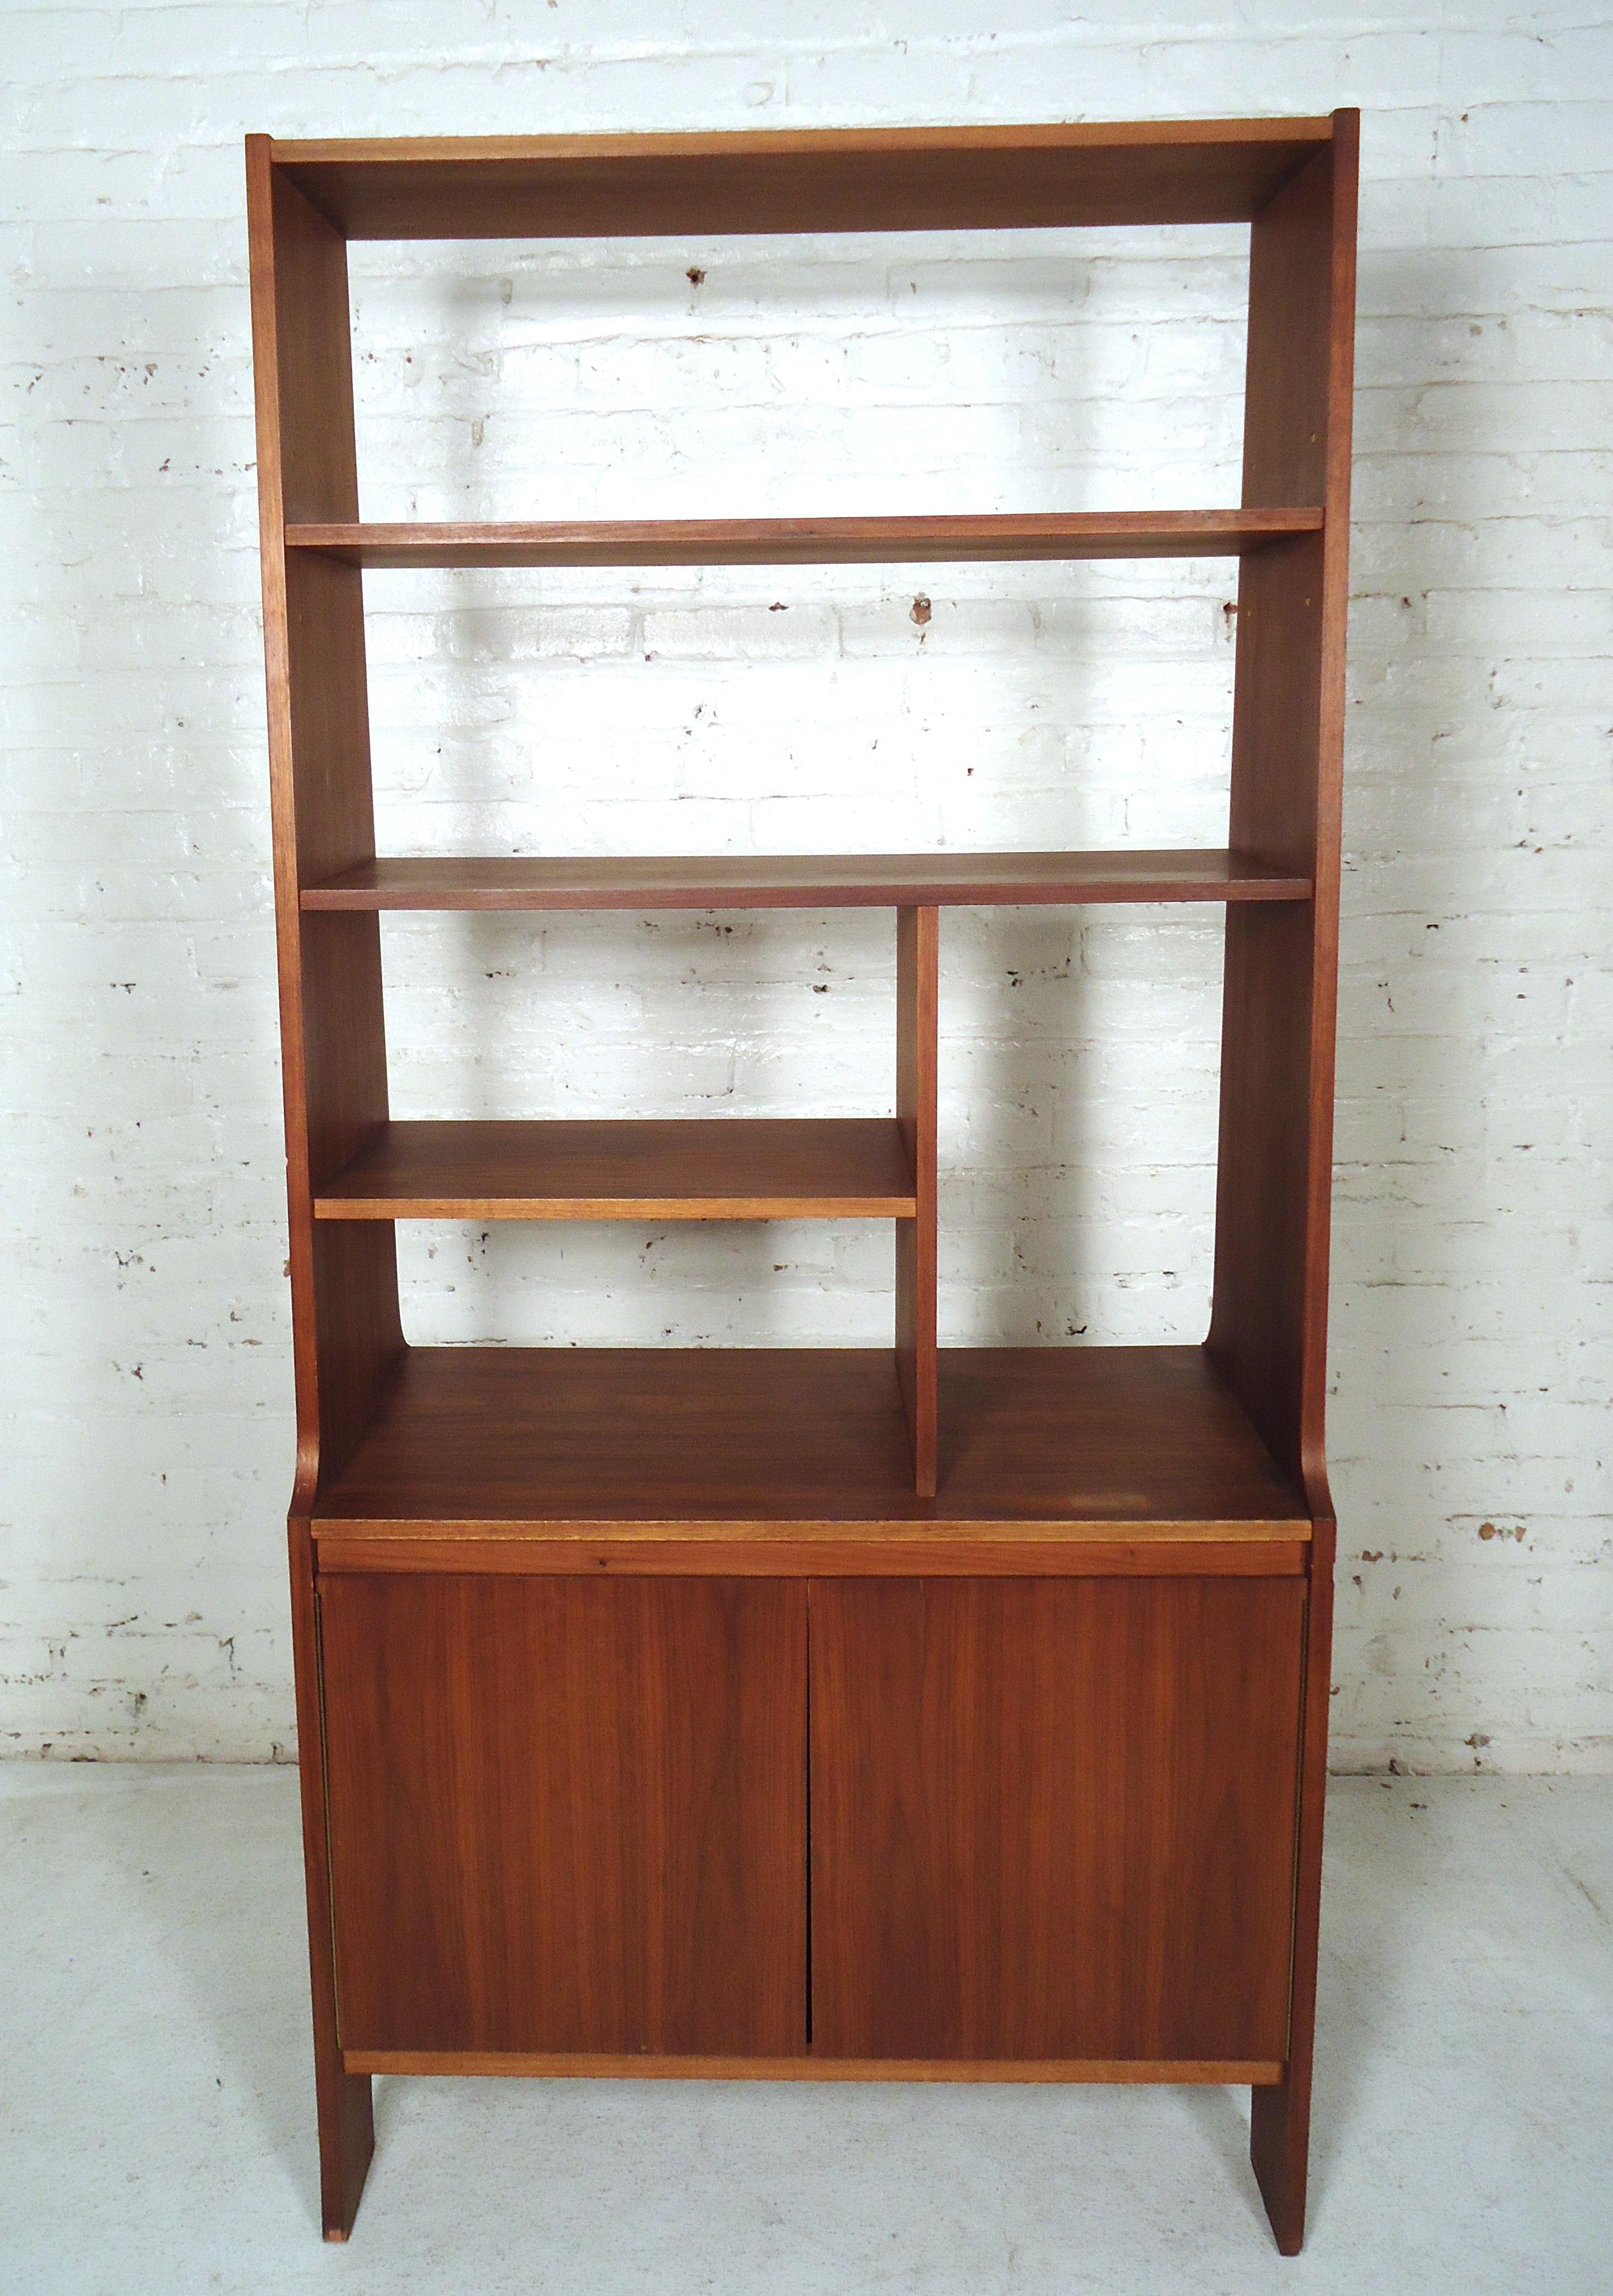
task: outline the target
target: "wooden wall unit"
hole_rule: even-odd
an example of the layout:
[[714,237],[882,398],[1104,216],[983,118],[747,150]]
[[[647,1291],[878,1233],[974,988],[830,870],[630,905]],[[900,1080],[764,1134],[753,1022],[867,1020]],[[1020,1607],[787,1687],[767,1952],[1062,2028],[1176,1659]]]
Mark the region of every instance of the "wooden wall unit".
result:
[[[1281,2249],[1297,2252],[1304,2228],[1334,1547],[1322,1441],[1358,118],[875,132],[247,144],[298,1415],[291,1549],[324,2230],[348,2236],[373,2148],[370,2076],[383,2071],[1242,2082],[1253,2089],[1252,2158]],[[1252,226],[1243,503],[1214,512],[376,527],[358,515],[345,243],[350,238],[936,229],[1246,220]],[[369,758],[363,585],[387,567],[854,562],[1217,554],[1240,561],[1232,795],[1224,849],[643,859],[377,856]],[[962,903],[1219,903],[1227,941],[1214,1309],[1203,1348],[936,1349],[937,1007],[940,910]],[[894,913],[893,1113],[849,1121],[393,1124],[388,1108],[380,912],[872,906]],[[424,1218],[888,1218],[897,1260],[889,1349],[725,1351],[408,1349],[399,1324],[394,1224]]]

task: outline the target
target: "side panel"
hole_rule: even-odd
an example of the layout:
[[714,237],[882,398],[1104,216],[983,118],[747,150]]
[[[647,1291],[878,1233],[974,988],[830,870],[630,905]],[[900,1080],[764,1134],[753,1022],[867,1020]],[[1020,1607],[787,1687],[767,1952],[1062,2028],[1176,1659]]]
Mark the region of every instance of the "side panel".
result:
[[1293,1580],[826,1581],[811,1587],[814,2054],[972,2059],[1282,2060],[1286,2052],[1305,1590]]
[[1314,902],[1257,923],[1248,905],[1228,912],[1216,1250],[1209,1349],[1280,1462],[1302,1479],[1314,1523],[1290,2042],[1283,2083],[1254,2095],[1250,2153],[1281,2252],[1298,2253],[1304,2234],[1320,1896],[1335,1533],[1323,1454],[1350,500],[1359,114],[1346,109],[1333,114],[1331,142],[1256,214],[1251,236],[1243,500],[1249,505],[1319,499],[1326,508],[1323,537],[1246,557],[1241,569],[1229,842],[1234,852],[1314,874]]
[[773,1581],[357,1577],[323,1581],[320,1595],[339,2013],[344,2050],[791,2054],[806,2047],[806,1589]]
[[290,1528],[293,1636],[302,1785],[323,2232],[332,2241],[350,2233],[373,2142],[369,2082],[346,2075],[340,2062],[332,1979],[315,1569],[307,1518],[321,1473],[340,1465],[402,1351],[391,1228],[377,1227],[374,1238],[315,1234],[311,1188],[330,1159],[343,1157],[388,1112],[377,920],[302,920],[301,877],[373,851],[360,575],[355,570],[292,570],[283,545],[286,519],[357,516],[345,243],[338,231],[274,168],[267,136],[245,139],[268,740],[270,757],[298,1439]]
[[356,1234],[315,1228],[311,1197],[388,1115],[379,919],[301,914],[301,885],[374,856],[361,572],[307,556],[290,563],[283,539],[286,521],[357,516],[346,248],[340,234],[269,162],[269,138],[249,137],[247,149],[261,554],[287,1159],[290,1260],[297,1386],[299,1454],[293,1517],[311,1507],[319,1481],[340,1468],[402,1352],[393,1232],[387,1223]]
[[1322,502],[1326,529],[1249,554],[1240,566],[1229,841],[1233,855],[1314,879],[1310,904],[1228,906],[1216,1258],[1209,1349],[1275,1456],[1303,1482],[1314,1515],[1328,1514],[1323,1431],[1349,524],[1357,116],[1339,114],[1333,141],[1257,217],[1252,228],[1243,492],[1246,505]]

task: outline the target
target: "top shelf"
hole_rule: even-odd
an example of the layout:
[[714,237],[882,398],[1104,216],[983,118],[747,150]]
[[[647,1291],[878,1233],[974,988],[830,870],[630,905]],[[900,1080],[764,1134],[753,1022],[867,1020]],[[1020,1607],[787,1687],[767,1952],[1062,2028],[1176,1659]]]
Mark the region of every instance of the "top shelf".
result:
[[292,523],[285,528],[286,547],[294,554],[312,552],[364,568],[554,567],[952,562],[1238,555],[1283,538],[1321,531],[1325,513],[1316,505],[1205,510],[1060,513],[516,523]]
[[1329,118],[618,136],[271,141],[271,161],[348,240],[661,236],[1163,225],[1249,221],[1333,135]]

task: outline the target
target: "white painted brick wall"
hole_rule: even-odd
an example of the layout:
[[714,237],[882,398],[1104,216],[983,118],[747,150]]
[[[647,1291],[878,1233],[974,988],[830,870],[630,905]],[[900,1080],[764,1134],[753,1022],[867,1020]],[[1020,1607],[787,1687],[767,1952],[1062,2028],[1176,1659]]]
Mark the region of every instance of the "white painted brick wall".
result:
[[[6,1390],[0,1733],[16,1752],[271,1757],[292,1742],[282,1538],[291,1449],[241,136],[612,129],[1311,111],[1356,101],[1365,114],[1331,1449],[1342,1528],[1334,1751],[1341,1767],[1605,1768],[1613,1742],[1607,1463],[1609,1020],[1613,34],[1564,8],[1358,12],[1231,1],[800,7],[768,38],[747,4],[164,3],[4,9],[3,434]],[[540,515],[1215,503],[1235,498],[1242,234],[355,250],[365,510],[372,515]],[[371,634],[381,811],[391,843],[630,850],[1217,840],[1226,791],[1230,569],[1220,565],[373,578]],[[953,1339],[1199,1337],[1208,1301],[1220,931],[1205,914],[978,912],[945,919],[943,1319]],[[399,1112],[876,1111],[889,1104],[889,920],[840,915],[401,921],[386,931]],[[752,1229],[423,1231],[405,1245],[410,1329],[458,1339],[876,1340],[889,1327],[888,1232],[792,1226]]]

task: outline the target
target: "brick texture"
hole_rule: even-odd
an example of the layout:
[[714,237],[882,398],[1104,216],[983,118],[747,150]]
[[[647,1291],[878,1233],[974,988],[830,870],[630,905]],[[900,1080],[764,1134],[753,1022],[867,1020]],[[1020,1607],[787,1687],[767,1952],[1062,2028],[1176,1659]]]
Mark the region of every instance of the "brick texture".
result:
[[[19,1754],[280,1759],[293,1744],[282,1537],[291,1442],[241,135],[589,130],[1320,111],[1354,101],[1365,111],[1331,1439],[1341,1537],[1334,1754],[1340,1767],[1598,1769],[1613,1755],[1608,1447],[1609,807],[1613,35],[1560,8],[1355,12],[1253,0],[1103,7],[811,4],[772,38],[738,0],[613,7],[374,0],[6,9],[0,430],[5,1324],[8,1434],[0,1564],[0,1741]],[[366,515],[479,516],[1191,505],[1236,498],[1244,234],[1204,233],[355,250],[355,319]],[[700,850],[1219,841],[1225,813],[1231,569],[1210,565],[374,576],[369,635],[382,840],[393,849]],[[951,1340],[1198,1339],[1208,1307],[1221,934],[1209,913],[1000,911],[944,920],[942,1330]],[[878,1112],[890,1106],[893,950],[887,917],[839,915],[402,921],[386,929],[395,1102],[400,1114]],[[404,1249],[411,1335],[459,1340],[879,1342],[890,1327],[888,1231],[806,1226],[411,1232]]]

